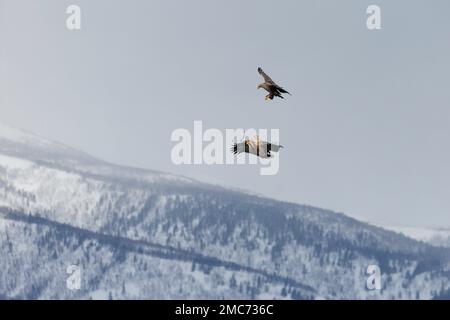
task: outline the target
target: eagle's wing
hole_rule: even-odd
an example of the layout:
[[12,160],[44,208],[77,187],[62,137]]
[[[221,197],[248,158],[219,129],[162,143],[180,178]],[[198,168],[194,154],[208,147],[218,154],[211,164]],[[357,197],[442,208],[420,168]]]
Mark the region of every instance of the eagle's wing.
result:
[[262,68],[259,67],[258,70],[259,74],[264,78],[265,82],[271,84],[276,85],[274,81],[264,72]]
[[275,152],[277,152],[282,148],[284,147],[282,145],[270,144],[269,143],[270,149],[271,150]]
[[245,152],[245,142],[241,142],[243,143],[236,143],[231,147],[231,151],[235,154],[239,154]]
[[272,151],[277,152],[282,148],[283,148],[283,146],[270,143],[263,141],[261,142],[260,143],[260,147],[265,149],[268,152]]

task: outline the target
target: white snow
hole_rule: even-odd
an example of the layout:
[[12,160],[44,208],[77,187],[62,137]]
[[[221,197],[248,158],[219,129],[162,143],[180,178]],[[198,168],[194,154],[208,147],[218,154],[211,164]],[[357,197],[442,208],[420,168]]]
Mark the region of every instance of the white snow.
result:
[[13,157],[7,156],[0,154],[0,166],[4,167],[8,169],[15,169],[24,170],[30,168],[33,164],[32,162]]
[[24,144],[30,144],[46,146],[53,144],[54,143],[48,140],[26,132],[0,123],[0,138],[14,142]]
[[399,226],[385,225],[374,223],[370,223],[373,225],[388,230],[398,233],[402,234],[410,238],[427,243],[435,246],[450,247],[450,227],[444,228],[419,227],[409,226]]

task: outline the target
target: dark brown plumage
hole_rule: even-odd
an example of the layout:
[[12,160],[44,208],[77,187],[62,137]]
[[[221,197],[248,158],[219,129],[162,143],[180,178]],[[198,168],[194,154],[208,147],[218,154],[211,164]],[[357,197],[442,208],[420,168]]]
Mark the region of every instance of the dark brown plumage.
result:
[[280,94],[282,93],[286,93],[290,95],[292,95],[290,93],[280,86],[278,86],[259,66],[258,70],[259,74],[263,77],[265,82],[258,85],[257,89],[263,88],[264,89],[268,92],[268,95],[266,95],[265,100],[273,100],[274,97],[278,97],[282,99],[284,99],[284,97]]

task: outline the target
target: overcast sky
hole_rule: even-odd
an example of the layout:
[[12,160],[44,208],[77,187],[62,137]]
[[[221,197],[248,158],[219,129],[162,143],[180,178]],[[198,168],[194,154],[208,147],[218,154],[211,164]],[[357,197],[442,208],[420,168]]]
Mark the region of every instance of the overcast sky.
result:
[[[77,148],[110,162],[183,174],[200,180],[249,190],[279,199],[327,208],[378,223],[424,226],[450,226],[450,4],[449,0],[421,1],[406,0],[388,1],[320,1],[210,0],[88,1],[0,0],[0,122],[27,130]],[[280,141],[285,147],[280,156],[280,173],[275,176],[260,176],[258,166],[174,166],[170,160],[171,132],[177,128],[193,129],[193,120],[202,120],[206,128],[280,128]],[[255,90],[260,78],[255,70],[261,65],[271,76],[293,94],[283,101],[264,102],[264,92]],[[82,30],[67,31],[65,9],[71,4],[80,5],[82,12]],[[382,30],[370,31],[366,28],[366,7],[377,3],[382,9]]]

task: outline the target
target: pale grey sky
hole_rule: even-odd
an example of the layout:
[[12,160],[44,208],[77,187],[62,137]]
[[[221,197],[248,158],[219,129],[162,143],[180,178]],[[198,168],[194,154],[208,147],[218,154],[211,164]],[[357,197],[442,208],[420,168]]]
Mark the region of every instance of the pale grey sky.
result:
[[[419,1],[410,0],[382,1],[349,0],[345,1],[286,1],[242,0],[213,1],[209,0],[90,1],[78,0],[0,0],[0,122],[28,130],[74,147],[111,162],[177,173],[205,181],[254,191],[274,198],[323,207],[379,223],[424,226],[450,226],[450,78],[450,4],[449,0]],[[271,177],[259,176],[259,167],[217,166],[174,166],[170,160],[170,134],[176,127],[192,129],[194,120],[203,120],[205,127],[226,128],[279,128],[281,141],[286,148],[282,150],[279,174]],[[255,70],[261,65],[273,78],[294,94],[284,101],[264,102],[264,92],[255,90],[260,78]],[[82,8],[82,31],[71,32],[66,29],[66,7],[75,3]],[[365,9],[371,4],[378,4],[382,10],[382,31],[367,31]]]

